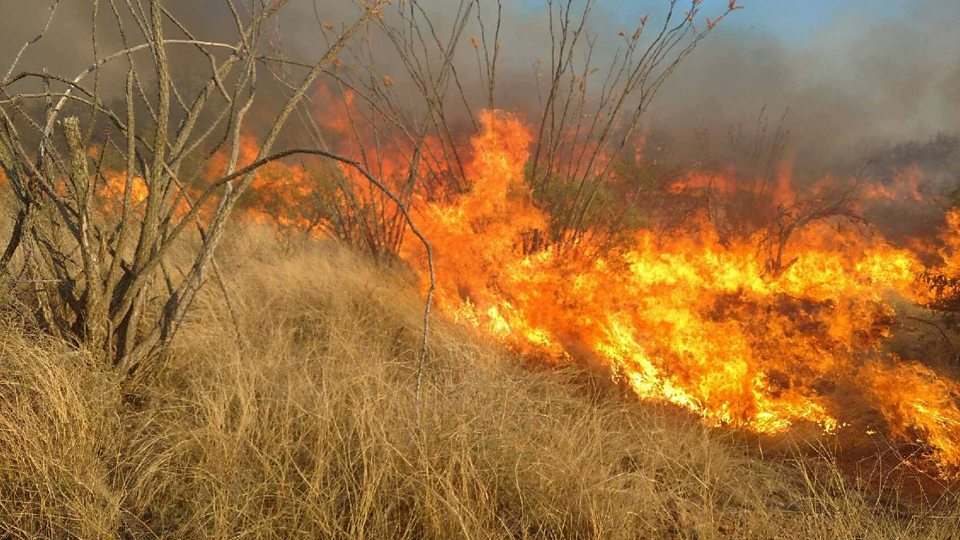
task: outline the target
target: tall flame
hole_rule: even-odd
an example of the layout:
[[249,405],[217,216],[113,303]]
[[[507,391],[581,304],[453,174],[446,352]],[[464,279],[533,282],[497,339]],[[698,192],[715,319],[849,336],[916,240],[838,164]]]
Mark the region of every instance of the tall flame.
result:
[[[722,243],[706,219],[701,220],[698,234],[663,238],[648,230],[637,231],[626,248],[589,261],[565,257],[552,248],[529,253],[524,248],[526,236],[546,226],[548,216],[532,204],[523,176],[532,138],[522,121],[501,111],[482,114],[482,131],[472,139],[472,158],[467,167],[474,189],[450,204],[422,204],[417,219],[435,247],[440,309],[456,319],[521,351],[558,359],[571,358],[600,361],[641,398],[675,404],[695,412],[711,424],[740,426],[764,433],[779,433],[800,422],[813,422],[834,431],[848,422],[851,403],[877,412],[888,433],[905,440],[919,439],[945,471],[960,468],[960,387],[919,363],[902,361],[883,350],[893,310],[888,301],[892,296],[916,298],[915,275],[923,268],[912,252],[893,248],[882,240],[818,223],[801,230],[791,244],[795,262],[779,272],[770,272],[756,252],[757,237]],[[422,255],[410,241],[403,255],[416,264]]]
[[[571,257],[533,240],[549,226],[550,217],[534,203],[524,174],[534,140],[530,129],[517,117],[498,110],[480,114],[481,129],[470,140],[463,169],[473,188],[450,200],[423,195],[413,203],[417,224],[435,247],[439,309],[452,318],[523,353],[550,360],[600,364],[641,399],[678,405],[699,415],[710,424],[742,427],[761,433],[780,433],[800,423],[820,425],[826,431],[845,429],[879,430],[920,449],[947,474],[960,473],[960,385],[921,363],[899,358],[887,348],[895,299],[925,301],[915,277],[925,270],[917,250],[896,248],[879,236],[823,220],[811,223],[792,234],[785,263],[773,271],[756,247],[765,239],[760,235],[723,237],[705,216],[692,233],[663,235],[653,230],[635,230],[623,245],[592,259]],[[311,209],[315,180],[304,166],[273,163],[259,170],[252,187],[255,202],[245,210],[250,219],[314,229],[320,212]],[[939,255],[944,273],[960,276],[960,210],[949,213]],[[902,170],[905,185],[866,190],[867,199],[920,198],[919,169]],[[670,187],[671,192],[716,187],[720,192],[737,190],[731,176],[691,173]],[[410,176],[402,164],[412,160],[386,154],[377,157],[378,171],[389,183]],[[794,203],[789,167],[784,167],[768,196],[780,206]],[[362,134],[339,115],[327,123],[351,146],[362,145]],[[342,177],[356,187],[355,197],[376,197],[374,190],[351,169],[343,168]],[[401,246],[401,256],[420,269],[425,255],[416,241],[408,238]],[[258,151],[253,139],[243,138],[237,168],[253,161]],[[116,200],[123,191],[125,175],[110,175],[103,194]],[[208,165],[210,175],[223,174],[228,159],[218,155]],[[133,179],[132,203],[137,204],[147,193],[141,179]]]

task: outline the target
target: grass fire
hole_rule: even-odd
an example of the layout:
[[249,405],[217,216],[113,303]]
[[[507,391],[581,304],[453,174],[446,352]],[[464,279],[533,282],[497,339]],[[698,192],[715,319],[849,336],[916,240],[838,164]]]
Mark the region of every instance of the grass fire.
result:
[[960,148],[953,34],[943,25],[960,11],[932,1],[865,9],[830,0],[776,9],[728,0],[317,0],[313,1],[55,0],[44,7],[4,4],[0,51],[0,330],[0,537],[22,538],[955,538],[960,522]]

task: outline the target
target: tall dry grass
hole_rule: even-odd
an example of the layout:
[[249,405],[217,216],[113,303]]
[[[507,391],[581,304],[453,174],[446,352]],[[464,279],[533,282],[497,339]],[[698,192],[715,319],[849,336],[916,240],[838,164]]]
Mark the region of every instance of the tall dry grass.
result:
[[282,237],[263,229],[236,230],[220,260],[236,321],[217,286],[208,285],[160,372],[133,385],[122,383],[78,351],[35,336],[12,316],[4,318],[0,337],[0,531],[19,538],[955,538],[960,512],[914,519],[894,514],[855,489],[828,464],[805,457],[794,461],[759,459],[732,435],[704,428],[677,411],[632,402],[571,368],[533,369],[522,367],[511,355],[449,324],[439,324],[431,342],[421,430],[416,426],[413,395],[419,322],[418,299],[403,269],[380,270],[332,243]]

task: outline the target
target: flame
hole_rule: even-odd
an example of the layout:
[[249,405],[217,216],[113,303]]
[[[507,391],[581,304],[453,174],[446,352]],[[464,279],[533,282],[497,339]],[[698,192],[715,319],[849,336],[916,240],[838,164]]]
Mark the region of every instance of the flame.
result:
[[[744,190],[744,186],[738,182],[736,172],[733,167],[729,167],[723,174],[703,171],[691,171],[675,182],[670,186],[669,191],[675,194],[697,191],[729,196]],[[762,194],[766,200],[774,205],[789,205],[795,203],[796,195],[792,187],[793,181],[793,169],[791,160],[784,160],[780,165],[771,186],[751,186],[755,191],[762,189]]]
[[[126,188],[127,176],[125,172],[113,171],[107,171],[102,174],[103,182],[99,188],[98,193],[103,209],[108,216],[119,217],[122,213],[123,201]],[[143,209],[142,205],[149,195],[149,187],[143,178],[138,175],[130,178],[130,207],[135,214],[142,215]],[[175,199],[174,216],[180,219],[190,211],[190,203],[182,196]],[[89,151],[94,154],[95,149]]]
[[[474,188],[449,204],[419,204],[418,223],[435,247],[439,307],[455,319],[522,352],[549,358],[599,361],[642,399],[671,403],[698,413],[710,424],[745,427],[763,433],[780,433],[799,423],[814,423],[831,432],[848,424],[850,415],[842,403],[856,402],[879,413],[888,433],[910,443],[918,438],[945,471],[960,468],[960,404],[957,384],[916,363],[899,361],[883,348],[894,312],[889,300],[894,297],[918,299],[915,277],[923,268],[913,252],[892,247],[879,237],[821,221],[798,231],[789,248],[792,264],[772,273],[757,251],[759,236],[723,241],[705,217],[694,234],[662,238],[653,231],[637,230],[626,247],[589,261],[566,257],[553,248],[530,252],[525,247],[530,236],[545,229],[549,217],[532,203],[524,175],[532,138],[529,129],[514,115],[492,111],[481,114],[482,130],[471,141],[472,159],[466,167]],[[727,179],[690,175],[682,187],[718,185]],[[423,256],[412,241],[405,244],[404,257],[418,265]],[[781,179],[774,195],[783,201],[791,200]],[[960,231],[960,214],[952,213],[951,224]]]
[[[109,172],[104,175],[105,182],[100,192],[100,196],[104,202],[104,206],[111,212],[119,212],[122,206],[127,180],[125,172]],[[134,208],[146,199],[148,194],[148,188],[143,178],[139,176],[135,176],[131,178],[130,189],[130,203]]]
[[862,197],[867,200],[903,201],[908,200],[919,203],[928,201],[928,197],[922,191],[924,175],[922,169],[916,164],[911,164],[905,167],[895,170],[890,184],[871,183],[863,186]]
[[[315,178],[302,165],[274,162],[257,169],[251,185],[251,200],[246,201],[243,209],[246,219],[253,222],[277,224],[282,226],[309,229],[316,225],[316,216],[310,214],[316,205],[309,203],[316,190]],[[256,161],[259,155],[260,148],[255,138],[250,135],[242,135],[239,140],[237,160],[233,170],[240,169]],[[206,171],[207,179],[212,181],[226,173],[230,158],[224,151],[214,155],[208,162]]]
[[[702,417],[707,424],[739,427],[773,435],[801,424],[814,424],[829,432],[845,429],[883,432],[905,444],[917,444],[945,475],[960,472],[960,385],[921,363],[898,358],[886,347],[898,298],[922,303],[926,298],[915,277],[926,270],[916,250],[893,246],[876,233],[829,220],[813,222],[792,234],[782,265],[772,269],[763,251],[764,233],[722,235],[708,215],[700,216],[693,230],[671,235],[648,229],[635,230],[619,248],[587,251],[603,254],[595,258],[572,257],[537,240],[549,228],[550,216],[534,203],[526,174],[534,137],[519,117],[501,110],[480,113],[480,129],[461,152],[470,189],[456,196],[438,197],[422,184],[416,189],[412,206],[416,221],[434,247],[438,284],[436,304],[444,314],[519,352],[554,362],[574,361],[601,366],[640,399],[677,405]],[[257,170],[246,218],[311,229],[323,221],[316,206],[317,175],[302,164],[274,163]],[[348,113],[353,97],[347,92],[341,101],[347,111],[332,105],[322,126],[335,132],[340,150],[349,155],[363,155],[373,172],[395,188],[409,176],[412,150],[399,141],[364,146],[371,134]],[[733,169],[722,173],[691,172],[667,190],[675,194],[708,188],[721,195],[737,193]],[[950,212],[939,252],[943,272],[960,276],[960,210]],[[865,191],[868,199],[906,198],[919,201],[922,172],[910,167],[901,172],[906,187],[873,187]],[[790,164],[782,165],[765,194],[775,207],[795,204]],[[361,201],[374,202],[381,196],[351,168],[341,167],[336,171]],[[425,139],[422,168],[444,175],[443,150],[437,140]],[[406,237],[399,254],[415,268],[425,267],[420,243]],[[254,138],[242,138],[237,168],[254,161],[259,150]],[[216,155],[207,166],[210,178],[225,172],[228,156]],[[107,193],[123,193],[124,175],[110,176]],[[146,186],[138,179],[131,194],[135,203],[146,197]],[[377,156],[362,153],[376,147]],[[815,190],[833,182],[826,178]]]

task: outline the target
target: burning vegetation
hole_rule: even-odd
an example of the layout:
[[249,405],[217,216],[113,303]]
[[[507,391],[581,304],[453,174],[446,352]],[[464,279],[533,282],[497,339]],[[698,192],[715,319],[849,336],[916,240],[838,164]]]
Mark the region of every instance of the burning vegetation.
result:
[[[163,371],[207,281],[215,281],[234,327],[239,352],[249,343],[216,253],[232,222],[254,224],[317,240],[334,238],[387,267],[411,269],[425,303],[412,394],[417,438],[424,436],[423,389],[432,358],[430,320],[450,321],[538,366],[572,366],[603,378],[637,400],[690,412],[705,424],[770,439],[796,433],[828,434],[839,441],[881,441],[897,455],[897,466],[947,489],[960,475],[960,380],[954,314],[960,311],[960,210],[944,176],[957,172],[936,158],[958,144],[945,136],[922,148],[888,149],[857,173],[822,171],[813,178],[799,175],[785,127],[771,129],[763,111],[753,134],[731,133],[731,156],[710,162],[660,159],[657,134],[641,121],[660,88],[681,62],[740,6],[732,0],[708,15],[701,0],[667,2],[662,22],[644,17],[607,51],[590,29],[593,1],[546,1],[546,58],[535,65],[535,106],[498,85],[504,6],[499,0],[461,0],[460,9],[438,15],[418,0],[355,2],[352,21],[340,26],[318,19],[316,33],[325,48],[320,59],[308,63],[286,56],[279,23],[286,1],[252,5],[244,12],[224,3],[237,34],[231,42],[200,39],[161,2],[151,0],[145,9],[124,11],[110,3],[119,50],[105,53],[97,47],[99,8],[94,6],[93,64],[74,78],[18,66],[22,54],[45,36],[24,44],[0,85],[0,161],[12,220],[0,267],[18,311],[32,329],[83,350],[116,375],[132,408]],[[912,320],[940,344],[919,346],[906,329]],[[177,46],[192,51],[180,67],[166,51]],[[104,90],[103,80],[124,88],[118,95]],[[143,43],[128,41],[135,26]]]
[[[436,305],[442,313],[519,352],[550,362],[599,366],[643,399],[674,404],[699,414],[711,425],[740,427],[769,435],[783,432],[800,423],[814,423],[827,432],[881,432],[912,448],[911,458],[919,468],[934,462],[942,475],[955,475],[960,463],[960,388],[949,371],[939,372],[919,358],[902,358],[887,345],[897,323],[897,302],[931,305],[949,296],[949,275],[956,275],[953,258],[960,241],[957,214],[951,212],[937,244],[941,258],[933,266],[920,262],[925,253],[893,245],[859,216],[860,208],[876,199],[915,202],[917,186],[899,186],[900,196],[862,180],[834,185],[828,178],[806,197],[792,191],[789,177],[776,179],[777,188],[746,211],[773,215],[765,227],[740,236],[720,234],[707,207],[692,213],[682,229],[637,228],[624,233],[614,246],[591,246],[594,231],[584,230],[575,245],[537,243],[548,231],[553,218],[534,201],[529,176],[533,130],[515,114],[493,110],[480,113],[480,129],[460,151],[469,188],[445,201],[417,192],[410,199],[416,221],[433,246],[437,279]],[[692,172],[668,186],[666,196],[679,200],[704,189],[727,202],[743,195],[734,170],[720,173]],[[425,254],[415,239],[405,238],[397,253],[414,268],[425,269]],[[268,177],[304,178],[304,170],[294,167],[287,174],[273,169]],[[256,205],[248,211],[255,221],[267,219]],[[287,196],[298,197],[306,188],[297,186]],[[262,197],[277,197],[273,183]],[[279,224],[292,221],[282,213],[274,217]],[[420,282],[425,291],[430,277],[423,271]],[[279,208],[306,208],[291,201]],[[388,178],[406,177],[402,169]]]

